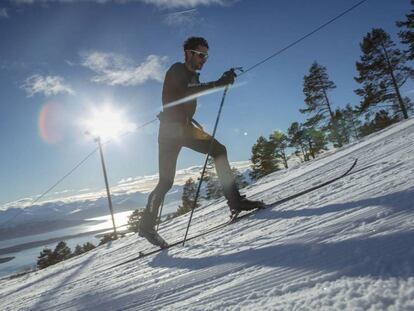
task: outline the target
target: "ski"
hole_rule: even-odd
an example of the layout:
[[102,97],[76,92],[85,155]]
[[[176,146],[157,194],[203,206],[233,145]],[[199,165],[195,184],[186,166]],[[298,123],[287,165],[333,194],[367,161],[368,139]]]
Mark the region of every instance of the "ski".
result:
[[[131,262],[136,261],[145,257],[156,254],[168,249],[179,245],[183,243],[183,240],[180,240],[173,243],[167,245],[163,248],[158,248],[151,251],[146,252],[142,252],[142,251],[138,252],[138,256],[134,257],[111,267],[109,268],[113,268],[118,267]],[[187,241],[195,239],[208,234],[226,226],[228,224],[226,223],[221,223],[221,224],[214,226],[206,231],[193,236],[187,238]]]
[[238,213],[231,218],[228,224],[234,223],[243,218],[245,218],[263,209],[271,208],[296,198],[314,191],[328,185],[333,183],[338,180],[346,176],[353,170],[357,163],[358,159],[355,159],[351,166],[348,169],[348,170],[341,175],[333,178],[325,182],[319,184],[313,187],[306,189],[302,191],[276,201],[269,204],[265,204],[263,207],[252,210],[245,213]]
[[252,213],[253,212],[258,210],[267,208],[268,206],[262,201],[258,201],[254,203],[257,205],[253,208],[246,211],[240,210],[232,212],[230,216],[230,220],[226,223],[229,224],[230,224],[237,220],[240,214],[244,212]]
[[[355,159],[351,166],[341,175],[326,181],[315,186],[276,201],[268,204],[259,205],[258,208],[248,211],[244,212],[237,212],[232,214],[230,220],[213,227],[204,232],[198,234],[191,237],[187,238],[187,241],[195,239],[213,232],[226,226],[232,224],[257,212],[263,209],[271,208],[294,199],[318,189],[322,188],[337,181],[346,176],[353,170],[357,163],[358,159]],[[139,252],[139,256],[135,257],[113,266],[111,268],[117,267],[146,257],[160,252],[179,245],[183,243],[183,240],[181,240],[168,245],[164,248],[160,248],[147,252]]]

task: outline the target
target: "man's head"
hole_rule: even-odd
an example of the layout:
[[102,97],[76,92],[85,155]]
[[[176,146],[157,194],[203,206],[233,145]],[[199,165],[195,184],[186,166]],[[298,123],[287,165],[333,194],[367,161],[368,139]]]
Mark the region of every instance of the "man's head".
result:
[[185,61],[188,66],[193,70],[201,70],[204,64],[207,60],[208,54],[208,48],[209,50],[208,42],[204,38],[200,37],[190,37],[185,41],[183,46],[185,55]]

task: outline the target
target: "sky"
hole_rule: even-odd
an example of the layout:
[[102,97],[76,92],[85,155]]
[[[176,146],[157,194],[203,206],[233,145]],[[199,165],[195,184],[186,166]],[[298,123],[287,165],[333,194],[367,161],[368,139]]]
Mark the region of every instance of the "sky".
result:
[[[210,56],[201,73],[201,80],[205,82],[218,79],[223,72],[233,67],[250,67],[347,9],[358,1],[300,0],[285,1],[245,0],[126,0],[120,1],[100,0],[92,1],[60,0],[1,0],[0,5],[0,140],[2,148],[0,154],[0,205],[27,197],[34,197],[44,192],[96,148],[95,142],[87,134],[84,122],[92,112],[110,106],[138,129],[103,147],[110,185],[115,185],[123,180],[139,176],[156,174],[158,170],[157,137],[158,126],[155,122],[139,130],[140,125],[154,119],[161,108],[162,83],[165,72],[174,62],[183,61],[182,43],[189,36],[204,36],[210,43]],[[250,159],[252,146],[260,135],[267,137],[274,130],[286,130],[293,121],[304,121],[305,116],[299,113],[299,108],[304,107],[303,78],[314,61],[326,66],[330,77],[337,87],[329,95],[335,107],[358,104],[360,99],[354,92],[358,85],[353,78],[357,75],[355,64],[361,54],[359,45],[364,35],[376,26],[387,30],[398,45],[396,21],[403,20],[411,8],[410,0],[370,0],[349,14],[291,49],[242,76],[228,93],[217,134],[217,139],[227,146],[230,161],[241,161]],[[97,152],[50,193],[54,194],[69,191],[102,189],[104,184],[99,156]],[[212,131],[222,94],[218,92],[200,98],[196,118],[208,131]],[[178,169],[203,164],[204,155],[182,149],[177,165]],[[403,93],[410,97],[413,86],[411,81],[403,87]]]

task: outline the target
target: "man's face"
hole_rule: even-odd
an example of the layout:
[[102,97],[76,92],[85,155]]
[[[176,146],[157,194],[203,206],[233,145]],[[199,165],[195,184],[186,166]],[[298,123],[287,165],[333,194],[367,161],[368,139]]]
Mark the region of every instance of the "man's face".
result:
[[199,45],[196,49],[192,50],[186,51],[187,55],[187,61],[191,66],[194,70],[201,70],[205,62],[207,61],[208,49],[207,47]]

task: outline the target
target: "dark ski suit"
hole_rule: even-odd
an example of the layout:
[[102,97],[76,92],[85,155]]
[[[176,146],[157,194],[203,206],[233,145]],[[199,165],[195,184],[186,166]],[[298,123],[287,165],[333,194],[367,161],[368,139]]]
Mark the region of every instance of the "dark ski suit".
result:
[[[183,99],[184,98],[215,87],[215,82],[201,84],[199,81],[199,74],[191,71],[182,63],[174,63],[167,72],[164,80],[162,96],[163,110],[159,115],[160,123],[158,140],[159,146],[159,181],[156,187],[149,196],[147,206],[147,210],[150,220],[145,219],[143,225],[153,226],[158,215],[159,208],[166,194],[173,185],[176,169],[176,165],[178,154],[183,146],[204,154],[208,153],[212,137],[204,131],[193,119],[197,104],[197,98]],[[218,176],[222,186],[224,194],[230,207],[237,204],[240,199],[240,195],[236,185],[235,180],[228,161],[226,148],[214,138],[214,141],[210,155],[213,157]]]

